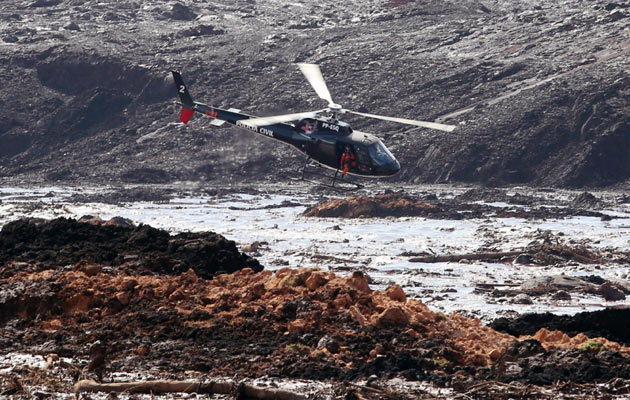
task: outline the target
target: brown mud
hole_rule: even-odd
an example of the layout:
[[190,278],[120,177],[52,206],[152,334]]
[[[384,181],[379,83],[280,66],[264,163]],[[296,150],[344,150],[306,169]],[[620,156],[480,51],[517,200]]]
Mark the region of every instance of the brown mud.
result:
[[[576,197],[577,201],[568,202],[561,207],[550,207],[540,204],[540,199],[524,195],[508,196],[505,191],[499,190],[489,192],[472,190],[451,199],[439,199],[433,194],[424,196],[410,194],[403,191],[395,192],[388,192],[372,196],[364,195],[352,195],[342,199],[326,200],[308,208],[303,212],[306,217],[367,218],[402,217],[422,217],[434,219],[448,219],[455,220],[487,217],[536,219],[553,218],[563,218],[575,216],[585,216],[602,218],[607,220],[616,218],[607,214],[592,210],[593,202],[579,201],[585,196],[581,195]],[[481,200],[488,202],[508,202],[508,207],[500,207],[482,203]]]
[[[630,379],[630,348],[605,329],[585,328],[586,335],[574,328],[569,333],[542,328],[519,336],[489,328],[476,319],[432,312],[428,306],[417,300],[409,299],[397,284],[383,291],[371,290],[367,276],[358,271],[346,276],[315,269],[288,269],[256,272],[242,264],[231,274],[210,273],[198,262],[214,255],[223,261],[221,270],[228,271],[233,260],[244,260],[236,254],[222,259],[225,248],[197,246],[198,241],[222,241],[209,233],[169,237],[166,233],[147,226],[138,227],[109,224],[58,219],[50,221],[21,220],[6,225],[0,234],[3,251],[0,284],[4,289],[0,301],[0,343],[4,351],[70,358],[71,362],[63,365],[70,381],[57,380],[49,390],[68,390],[73,380],[85,377],[108,378],[113,372],[154,371],[180,376],[191,370],[209,376],[296,378],[335,382],[355,382],[375,375],[377,380],[400,378],[413,381],[427,381],[463,392],[493,389],[486,382],[501,382],[512,385],[548,385],[558,381],[592,385],[615,378]],[[181,268],[168,268],[149,260],[168,256],[182,263]],[[9,376],[4,376],[0,391],[17,390]],[[136,259],[103,256],[116,253],[139,255]],[[196,246],[170,246],[185,238]],[[11,375],[26,384],[29,375]],[[43,252],[61,255],[59,259],[42,256]],[[87,245],[86,236],[97,242]]]

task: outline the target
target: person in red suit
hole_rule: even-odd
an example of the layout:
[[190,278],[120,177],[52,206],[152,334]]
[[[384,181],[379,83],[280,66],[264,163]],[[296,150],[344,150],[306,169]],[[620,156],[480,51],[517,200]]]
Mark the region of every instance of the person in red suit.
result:
[[356,157],[352,151],[349,145],[346,145],[345,150],[341,157],[341,163],[342,175],[346,175],[350,168],[353,167],[353,168],[357,166],[356,161]]

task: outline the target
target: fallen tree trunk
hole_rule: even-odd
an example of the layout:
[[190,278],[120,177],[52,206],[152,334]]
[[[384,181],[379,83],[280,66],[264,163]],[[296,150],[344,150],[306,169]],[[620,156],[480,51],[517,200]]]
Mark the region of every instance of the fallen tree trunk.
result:
[[463,260],[496,260],[505,257],[513,257],[528,252],[522,250],[520,251],[499,252],[483,253],[474,253],[454,255],[435,255],[419,257],[413,257],[408,259],[409,262],[422,262],[426,263],[447,262],[455,262]]
[[77,382],[74,387],[75,393],[86,392],[113,392],[144,393],[188,393],[211,394],[233,394],[247,398],[266,400],[308,400],[307,396],[286,390],[265,388],[251,385],[242,382],[237,385],[231,382],[221,381],[213,381],[204,383],[198,382],[164,380],[131,382],[99,383],[93,380],[89,379]]

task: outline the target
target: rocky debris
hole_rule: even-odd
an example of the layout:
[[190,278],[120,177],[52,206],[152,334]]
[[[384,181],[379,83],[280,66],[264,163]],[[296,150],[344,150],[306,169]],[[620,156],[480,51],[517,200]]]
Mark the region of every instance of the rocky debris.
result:
[[532,205],[537,203],[540,201],[538,198],[519,193],[509,194],[504,190],[493,188],[474,188],[468,190],[464,193],[456,197],[457,200],[461,202],[472,202],[476,201],[493,202],[504,202],[509,204],[522,205]]
[[97,264],[112,266],[124,266],[136,272],[178,274],[192,268],[200,276],[208,279],[219,273],[231,272],[247,267],[259,271],[263,268],[256,260],[238,251],[234,242],[212,232],[182,233],[172,236],[168,232],[145,225],[134,226],[127,220],[116,218],[103,222],[93,217],[85,217],[83,222],[65,218],[59,218],[48,221],[37,219],[23,219],[5,224],[0,232],[0,265],[5,265],[3,274],[9,274],[20,270],[22,263],[29,263],[29,270],[53,269],[71,265],[79,266]]
[[602,201],[594,196],[592,193],[587,192],[583,192],[575,197],[572,201],[571,205],[576,208],[601,208],[603,205]]
[[137,186],[139,187],[122,188],[109,191],[103,193],[81,194],[74,194],[68,197],[67,201],[74,203],[92,203],[119,204],[135,202],[148,202],[167,203],[173,195],[173,189],[161,189],[144,186]]
[[627,329],[627,323],[630,319],[630,309],[623,308],[619,309],[610,308],[600,311],[578,313],[574,316],[562,315],[555,315],[550,313],[538,314],[527,314],[511,319],[503,317],[495,320],[489,326],[497,330],[517,336],[522,335],[532,335],[543,328],[549,330],[560,330],[572,336],[582,333],[587,336],[594,337],[600,337],[627,345],[630,345],[630,335]]
[[524,293],[523,293],[516,295],[512,300],[511,298],[511,303],[516,304],[533,304],[531,297]]
[[551,300],[562,301],[570,301],[574,295],[591,295],[600,296],[606,301],[617,301],[624,300],[630,291],[630,284],[619,280],[605,280],[596,276],[545,275],[529,279],[519,285],[514,284],[504,289],[496,288],[502,284],[479,284],[475,290],[476,293],[485,294],[513,304],[532,304],[539,298],[548,296]]
[[176,20],[180,20],[189,21],[195,19],[198,15],[188,6],[178,2],[175,2],[171,7],[170,11],[163,14],[165,17]]
[[[267,271],[257,273],[248,268],[208,280],[199,276],[191,269],[180,275],[137,275],[128,270],[121,274],[115,269],[103,267],[87,269],[80,263],[73,268],[35,271],[3,267],[0,274],[5,291],[0,302],[0,314],[4,323],[0,329],[0,337],[7,351],[35,352],[36,343],[52,343],[46,350],[64,356],[89,355],[95,341],[99,339],[108,350],[99,352],[99,360],[106,359],[105,373],[112,370],[152,369],[176,372],[193,369],[218,376],[237,374],[248,376],[268,375],[312,379],[351,379],[401,375],[409,379],[433,379],[458,371],[465,373],[473,368],[492,366],[516,338],[482,325],[480,321],[455,314],[448,316],[430,311],[426,305],[417,300],[409,299],[394,286],[383,292],[370,289],[365,274],[356,272],[346,277],[318,270],[283,268],[274,273]],[[586,335],[571,336],[542,329],[532,336],[551,354],[568,349],[578,349],[590,340],[601,343],[607,350],[629,355],[630,349],[602,338],[589,339]],[[19,340],[22,332],[28,332],[30,340],[26,342]],[[610,361],[626,362],[624,356],[617,355]],[[57,337],[69,338],[62,344],[54,342]],[[19,326],[9,322],[20,317]],[[601,379],[603,375],[594,375],[591,380]]]
[[347,218],[370,217],[429,216],[442,210],[438,206],[425,202],[415,200],[401,192],[380,194],[373,197],[359,195],[353,195],[343,199],[335,199],[326,201],[315,206],[307,208],[303,214],[308,217],[343,217]]
[[211,25],[199,25],[199,26],[188,28],[183,30],[178,33],[178,36],[183,37],[194,37],[214,35],[220,35],[226,32],[220,29],[215,29],[215,27]]
[[554,297],[566,297],[566,295],[557,293],[563,292],[596,294],[603,297],[607,301],[615,301],[624,300],[627,293],[630,293],[630,287],[626,282],[625,286],[622,282],[614,282],[591,276],[550,275],[533,278],[520,285],[520,291],[529,295],[536,296],[552,293]]
[[[570,380],[577,383],[598,381],[604,382],[617,377],[630,377],[630,367],[619,352],[607,349],[605,345],[591,345],[587,341],[579,348],[550,351],[544,349],[537,340],[525,340],[511,344],[492,367],[489,373],[483,377],[487,379],[494,379],[505,382],[527,382],[539,385],[549,385],[555,382]],[[598,348],[594,353],[589,349]],[[614,373],[611,369],[615,369]]]
[[33,2],[28,6],[31,7],[37,8],[40,7],[49,7],[59,5],[64,0],[37,0]]
[[433,199],[429,200],[424,196],[415,195],[401,191],[394,192],[390,191],[374,195],[351,195],[342,199],[325,200],[306,209],[303,214],[308,217],[367,218],[400,217],[412,217],[417,216],[436,219],[456,219],[481,218],[485,216],[492,215],[498,218],[522,218],[529,219],[562,218],[579,215],[611,219],[615,217],[606,214],[568,205],[564,207],[549,207],[542,205],[525,208],[516,205],[508,207],[500,207],[477,202],[482,199],[486,202],[501,201],[511,202],[515,204],[540,202],[528,196],[507,195],[505,191],[497,190],[488,191],[472,190],[452,199]]

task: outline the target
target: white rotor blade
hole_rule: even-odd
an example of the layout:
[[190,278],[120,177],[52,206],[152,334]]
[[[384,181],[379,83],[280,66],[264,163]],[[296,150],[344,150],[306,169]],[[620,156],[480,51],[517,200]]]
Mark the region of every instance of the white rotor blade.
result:
[[297,65],[306,78],[321,99],[327,100],[329,104],[334,104],[329,91],[327,87],[324,79],[321,73],[319,66],[315,64],[299,63]]
[[421,121],[394,117],[390,117],[379,115],[358,112],[349,110],[344,111],[354,114],[359,115],[366,117],[378,119],[395,122],[422,127],[444,131],[448,132],[452,132],[457,126],[443,124],[432,122]]
[[254,118],[239,120],[244,124],[252,126],[262,126],[271,125],[279,123],[287,122],[299,120],[305,118],[313,118],[319,113],[320,113],[326,110],[317,110],[319,111],[314,111],[297,113],[280,115],[263,117],[254,117]]

